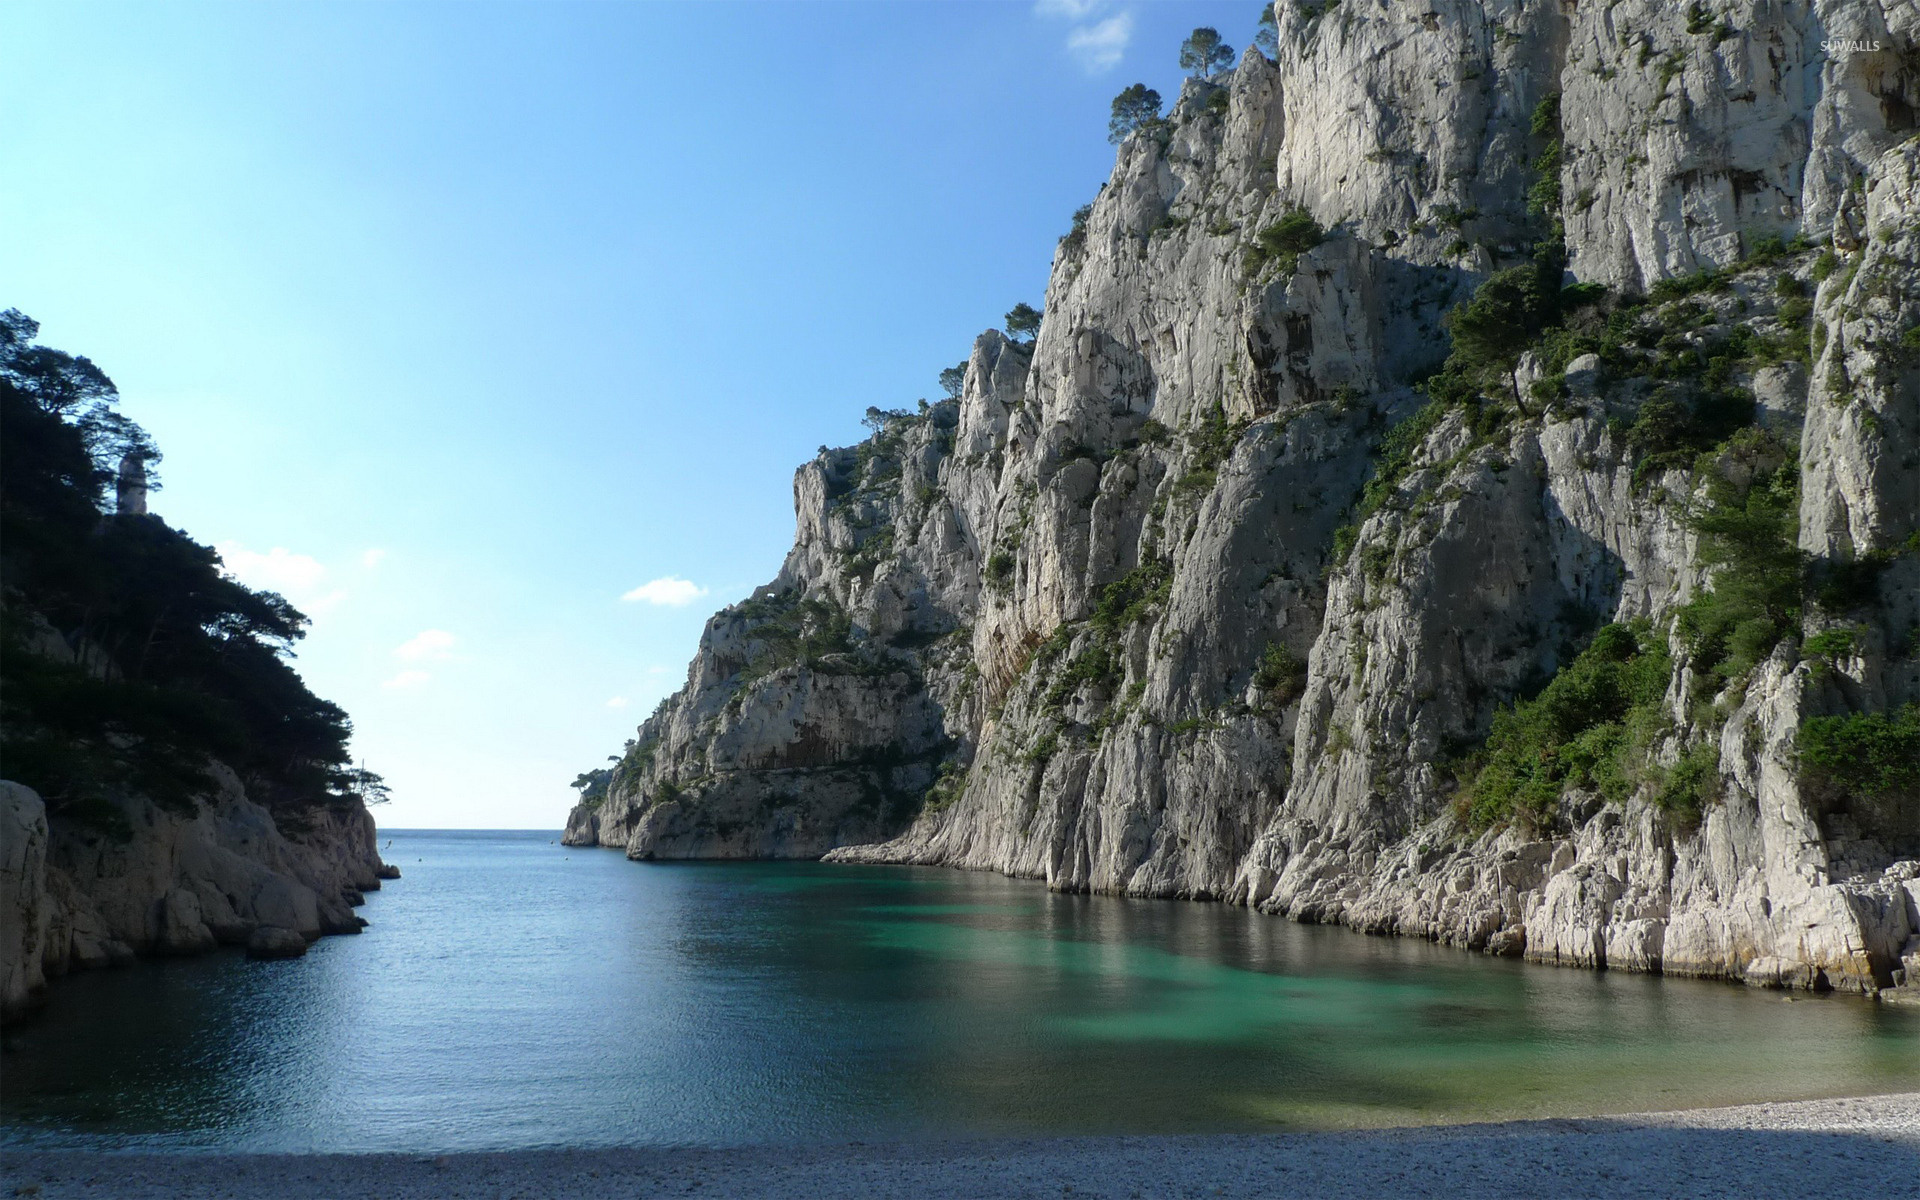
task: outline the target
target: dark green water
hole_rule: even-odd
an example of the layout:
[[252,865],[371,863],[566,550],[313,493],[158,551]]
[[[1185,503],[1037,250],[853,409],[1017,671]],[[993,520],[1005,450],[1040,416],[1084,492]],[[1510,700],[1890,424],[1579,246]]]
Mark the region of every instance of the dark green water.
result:
[[390,856],[407,876],[370,900],[364,936],[323,940],[301,961],[253,964],[231,953],[77,977],[59,985],[45,1017],[10,1034],[0,1078],[0,1139],[13,1144],[354,1150],[839,1140],[992,1134],[1229,1131],[1588,1113],[1920,1089],[1920,1014],[1842,997],[1797,999],[1725,985],[1539,967],[1266,918],[1227,906],[1054,895],[1037,884],[945,870],[781,864],[636,865],[609,851],[568,850],[535,833],[394,833]]

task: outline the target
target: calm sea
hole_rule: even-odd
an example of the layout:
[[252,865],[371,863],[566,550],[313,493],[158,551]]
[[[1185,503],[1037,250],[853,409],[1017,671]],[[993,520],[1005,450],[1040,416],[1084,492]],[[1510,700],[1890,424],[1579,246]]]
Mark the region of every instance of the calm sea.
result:
[[1793,997],[1710,983],[1547,968],[1288,922],[1220,905],[1055,895],[1034,883],[935,869],[775,864],[638,864],[610,851],[562,848],[549,833],[389,831],[404,879],[370,898],[364,935],[323,940],[302,960],[256,964],[232,952],[63,980],[42,1018],[9,1032],[0,1072],[0,1142],[107,1147],[361,1151],[890,1139],[1005,1134],[1236,1131],[1617,1111],[1920,1089],[1920,1013],[1843,997]]

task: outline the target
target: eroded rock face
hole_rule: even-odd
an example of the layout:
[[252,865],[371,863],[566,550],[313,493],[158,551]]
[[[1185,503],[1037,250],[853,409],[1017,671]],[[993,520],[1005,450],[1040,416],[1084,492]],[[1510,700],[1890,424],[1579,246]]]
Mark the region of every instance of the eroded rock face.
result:
[[44,804],[36,793],[17,784],[0,780],[0,1018],[9,1019],[24,1011],[38,998],[45,985],[44,950],[50,918],[46,892],[46,857],[48,833]]
[[303,831],[288,835],[267,810],[253,803],[232,773],[215,764],[216,790],[190,818],[134,799],[121,803],[132,836],[121,838],[60,822],[49,832],[41,798],[18,783],[0,782],[0,821],[7,822],[0,881],[6,924],[0,931],[0,974],[8,1018],[20,1015],[41,998],[47,979],[76,970],[118,965],[142,955],[197,954],[225,945],[260,947],[258,956],[285,957],[292,953],[289,936],[304,946],[324,934],[358,933],[364,924],[351,909],[382,884],[373,821],[364,808],[317,811]]
[[[865,446],[824,453],[796,476],[797,541],[774,584],[710,622],[684,688],[641,728],[602,803],[569,819],[569,843],[619,846],[635,857],[793,855],[995,869],[1069,889],[1230,900],[1280,914],[1572,965],[1740,978],[1775,986],[1882,989],[1920,958],[1920,806],[1858,803],[1811,786],[1794,746],[1804,718],[1920,699],[1912,630],[1920,621],[1920,356],[1900,347],[1919,320],[1920,147],[1912,140],[1914,5],[1734,5],[1704,22],[1684,7],[1627,1],[1610,6],[1475,4],[1280,6],[1279,61],[1250,52],[1222,83],[1189,83],[1164,130],[1121,145],[1112,178],[1056,253],[1041,336],[1030,346],[983,334],[957,400],[893,419]],[[1670,384],[1658,356],[1725,340],[1787,349],[1737,358],[1720,384],[1754,401],[1753,425],[1799,456],[1799,545],[1823,568],[1878,554],[1877,587],[1843,615],[1806,608],[1802,638],[1842,621],[1858,628],[1850,656],[1804,662],[1791,636],[1734,682],[1693,669],[1671,621],[1712,580],[1687,514],[1703,497],[1691,455],[1651,456],[1634,421]],[[1670,640],[1675,666],[1640,784],[1621,798],[1569,790],[1550,821],[1469,822],[1452,762],[1484,741],[1498,708],[1535,692],[1607,621],[1644,621]],[[1555,205],[1534,185],[1555,141],[1563,159],[1559,205],[1571,278],[1630,293],[1719,268],[1716,285],[1647,309],[1659,330],[1635,353],[1523,359],[1511,382],[1527,410],[1490,428],[1471,405],[1427,412],[1413,382],[1447,356],[1442,315],[1541,237]],[[1688,757],[1715,763],[1697,819],[1656,802],[1657,782]],[[1257,237],[1298,208],[1328,233],[1301,246]],[[1843,57],[1819,48],[1843,26],[1893,49]],[[1804,240],[1756,258],[1766,235]]]

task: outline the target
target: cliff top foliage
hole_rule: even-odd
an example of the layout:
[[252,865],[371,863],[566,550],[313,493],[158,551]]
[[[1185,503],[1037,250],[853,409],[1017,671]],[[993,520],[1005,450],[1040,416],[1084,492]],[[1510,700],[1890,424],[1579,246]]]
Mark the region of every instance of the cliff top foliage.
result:
[[1278,50],[1278,23],[1273,4],[1262,4],[1252,43],[1270,58],[1276,55]]
[[[276,593],[254,591],[223,574],[218,554],[152,515],[108,513],[106,496],[123,458],[152,461],[158,455],[143,430],[114,409],[119,396],[110,379],[89,360],[33,343],[38,324],[12,310],[0,315],[0,620],[0,738],[8,775],[41,791],[52,815],[123,833],[115,799],[138,793],[171,810],[189,814],[212,785],[210,762],[216,758],[237,771],[253,799],[297,819],[305,809],[385,797],[379,777],[352,767],[347,748],[351,726],[343,710],[311,694],[287,661],[308,620]],[[78,663],[45,654],[49,631],[78,657]]]
[[1015,305],[1005,316],[1005,327],[1008,334],[1016,340],[1029,342],[1036,338],[1041,326],[1043,315],[1041,311],[1026,303],[1022,302]]
[[943,369],[938,375],[938,382],[947,399],[958,402],[964,388],[967,362],[963,361],[955,366]]
[[[614,768],[603,767],[590,770],[579,775],[570,784],[579,794],[579,804],[590,809],[596,809],[602,806],[607,798],[614,774]],[[617,764],[621,761],[617,756],[609,759]]]
[[1135,83],[1122,91],[1112,102],[1109,129],[1109,142],[1118,144],[1139,133],[1156,131],[1164,124],[1160,116],[1162,98],[1158,92],[1140,83]]
[[1178,59],[1180,67],[1195,78],[1205,79],[1232,64],[1234,56],[1233,47],[1224,42],[1217,30],[1210,27],[1195,28],[1181,46]]

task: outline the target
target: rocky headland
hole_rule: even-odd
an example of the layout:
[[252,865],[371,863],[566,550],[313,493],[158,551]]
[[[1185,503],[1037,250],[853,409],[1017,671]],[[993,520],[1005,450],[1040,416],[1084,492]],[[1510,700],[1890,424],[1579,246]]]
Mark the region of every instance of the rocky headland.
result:
[[117,412],[114,384],[90,361],[32,342],[38,325],[13,309],[0,314],[0,743],[7,779],[0,781],[0,1020],[18,1018],[46,1000],[48,980],[76,970],[119,965],[141,956],[194,954],[233,944],[260,958],[293,957],[324,934],[357,933],[367,924],[352,909],[399,871],[381,862],[367,803],[386,793],[378,777],[353,765],[346,748],[351,727],[344,711],[312,695],[286,660],[308,621],[279,595],[252,591],[224,573],[217,555],[148,511],[149,467],[160,455],[140,428]]
[[648,858],[815,857],[998,870],[1066,889],[1201,899],[1548,962],[1878,994],[1920,982],[1920,35],[1920,7],[1906,1],[1567,4],[1279,4],[1272,56],[1253,50],[1121,140],[1112,177],[1059,242],[1037,338],[979,337],[952,399],[873,417],[875,436],[800,467],[795,544],[773,582],[709,620],[684,687],[663,703],[569,817],[566,840]]
[[372,816],[363,807],[328,809],[296,832],[284,831],[268,810],[250,800],[232,771],[218,767],[219,790],[206,796],[195,813],[185,816],[134,797],[124,801],[134,834],[123,841],[47,818],[47,806],[33,789],[0,780],[0,991],[11,1019],[45,1000],[48,980],[79,970],[121,965],[143,955],[193,955],[231,944],[261,958],[296,957],[323,934],[358,934],[367,923],[352,910],[398,873],[379,859]]

